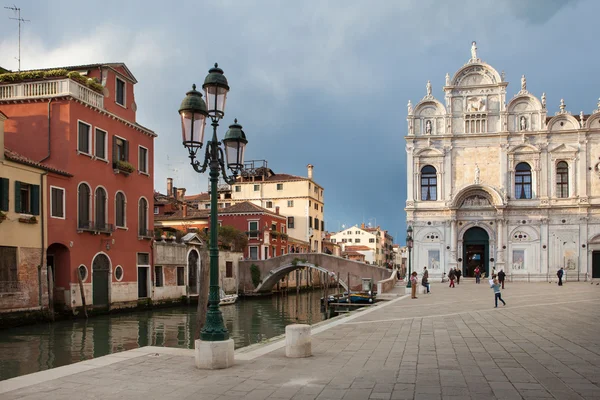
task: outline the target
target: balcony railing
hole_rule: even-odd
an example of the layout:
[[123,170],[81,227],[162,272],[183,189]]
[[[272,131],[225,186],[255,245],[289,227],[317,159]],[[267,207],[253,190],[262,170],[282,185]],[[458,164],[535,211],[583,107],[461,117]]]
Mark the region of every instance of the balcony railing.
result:
[[142,238],[152,238],[154,235],[154,231],[144,228],[139,228],[138,231],[138,236]]
[[5,100],[22,100],[42,98],[67,96],[71,96],[92,106],[103,109],[103,102],[104,98],[103,94],[99,93],[84,86],[75,81],[66,78],[57,80],[43,80],[32,82],[23,82],[12,84],[0,84],[0,101]]
[[0,281],[0,293],[4,293],[19,292],[20,290],[20,286],[19,282],[15,281]]
[[99,221],[78,221],[78,230],[83,231],[87,231],[97,233],[110,233],[114,232],[114,225]]

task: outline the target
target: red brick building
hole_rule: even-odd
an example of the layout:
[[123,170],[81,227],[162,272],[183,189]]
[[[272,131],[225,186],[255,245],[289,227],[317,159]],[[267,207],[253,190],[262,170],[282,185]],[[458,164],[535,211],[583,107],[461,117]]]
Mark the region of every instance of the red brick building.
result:
[[153,141],[157,134],[137,123],[134,85],[138,82],[124,63],[86,65],[39,71],[27,71],[0,76],[0,106],[8,118],[5,124],[5,142],[7,147],[37,162],[66,172],[72,176],[49,175],[44,191],[49,199],[46,210],[48,217],[48,231],[47,264],[54,277],[54,301],[57,306],[68,308],[82,305],[78,273],[81,278],[87,304],[102,307],[123,305],[151,295],[151,269],[153,213],[151,208],[153,201]]

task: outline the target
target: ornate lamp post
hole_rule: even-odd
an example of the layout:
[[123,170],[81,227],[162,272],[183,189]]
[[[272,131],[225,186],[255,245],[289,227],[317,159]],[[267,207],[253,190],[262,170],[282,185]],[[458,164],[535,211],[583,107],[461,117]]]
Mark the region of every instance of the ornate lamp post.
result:
[[411,274],[411,254],[413,245],[413,241],[412,234],[413,230],[411,226],[408,226],[407,231],[406,243],[408,248],[408,267],[407,284],[406,288],[411,288],[411,282],[410,278]]
[[[228,81],[216,63],[206,76],[203,87],[207,100],[206,104],[194,83],[191,91],[187,92],[179,108],[182,124],[183,144],[189,152],[190,163],[196,172],[203,173],[209,168],[211,191],[210,232],[210,276],[209,305],[205,324],[200,334],[200,341],[210,342],[229,341],[229,334],[223,322],[222,314],[219,308],[220,297],[219,278],[219,263],[217,210],[217,187],[220,171],[225,182],[231,184],[235,181],[243,166],[245,147],[248,142],[241,126],[236,121],[229,128],[222,142],[217,139],[217,128],[219,124],[219,120],[223,118],[227,94],[229,90]],[[197,159],[197,153],[203,146],[206,117],[209,117],[213,128],[212,138],[207,142],[203,161]],[[227,176],[226,165],[231,172],[231,176]],[[222,366],[213,366],[213,368],[225,368]],[[233,361],[233,352],[231,356]]]

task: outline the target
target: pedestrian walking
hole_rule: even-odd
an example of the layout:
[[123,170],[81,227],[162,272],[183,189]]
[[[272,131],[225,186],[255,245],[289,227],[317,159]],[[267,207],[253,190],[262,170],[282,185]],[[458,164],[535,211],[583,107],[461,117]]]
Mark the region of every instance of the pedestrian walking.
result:
[[479,267],[480,266],[477,266],[474,271],[475,276],[476,280],[476,284],[479,284],[480,282],[481,275],[481,271]]
[[501,295],[500,286],[497,279],[494,279],[493,284],[491,287],[494,291],[495,297],[495,308],[497,308],[498,304],[498,300],[499,300],[503,303],[504,307],[506,304],[504,300],[502,299]]
[[415,271],[413,271],[410,278],[411,284],[411,298],[413,299],[417,299],[416,292],[418,283],[417,272]]
[[462,275],[462,271],[457,267],[455,269],[456,284],[460,284],[460,279]]
[[557,276],[559,280],[558,282],[558,286],[562,286],[563,284],[562,280],[564,273],[563,267],[561,267],[557,272]]
[[427,292],[429,295],[430,291],[430,285],[428,281],[428,274],[426,273],[424,273],[422,278],[422,282],[421,282],[423,286],[427,289]]
[[450,281],[449,287],[450,287],[454,288],[455,286],[454,281],[455,277],[455,273],[454,269],[450,269],[449,274],[448,272],[448,277]]
[[498,274],[498,278],[500,285],[501,283],[501,288],[504,289],[504,285],[505,279],[506,274],[504,273],[503,269],[501,269]]

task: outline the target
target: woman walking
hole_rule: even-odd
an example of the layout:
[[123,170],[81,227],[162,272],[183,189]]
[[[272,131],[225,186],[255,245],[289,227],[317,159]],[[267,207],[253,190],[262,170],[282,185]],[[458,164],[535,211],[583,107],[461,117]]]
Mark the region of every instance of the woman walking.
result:
[[415,271],[413,271],[410,278],[411,284],[411,298],[413,299],[417,299],[416,292],[418,283],[417,272]]
[[497,279],[494,279],[493,281],[493,285],[490,287],[494,290],[495,298],[495,308],[497,308],[498,304],[498,300],[499,300],[503,303],[504,307],[506,304],[504,300],[502,299],[501,294],[500,287],[499,283]]
[[454,269],[450,269],[450,271],[448,273],[448,277],[450,281],[449,287],[450,287],[454,288],[455,286],[454,281],[455,277],[455,273]]

